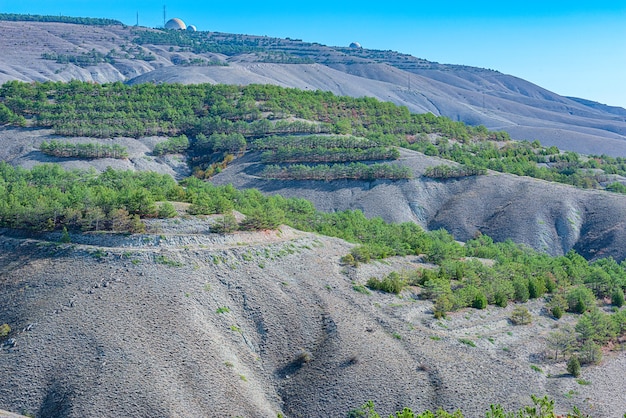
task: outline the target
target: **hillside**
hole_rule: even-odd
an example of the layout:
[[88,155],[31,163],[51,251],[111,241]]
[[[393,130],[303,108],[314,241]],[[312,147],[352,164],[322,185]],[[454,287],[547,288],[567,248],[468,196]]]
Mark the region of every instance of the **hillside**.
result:
[[[13,165],[29,168],[45,162],[58,163],[69,169],[126,169],[161,172],[182,179],[192,173],[215,184],[231,184],[240,189],[254,188],[266,193],[310,199],[318,209],[327,212],[358,208],[368,216],[379,216],[389,222],[413,221],[429,231],[445,227],[457,240],[466,241],[481,233],[503,242],[508,239],[554,255],[563,255],[573,248],[590,260],[610,256],[619,261],[626,259],[623,222],[626,201],[623,195],[626,176],[624,160],[598,156],[589,158],[533,144],[509,142],[504,134],[467,126],[439,116],[409,114],[406,109],[369,99],[353,99],[320,92],[310,92],[267,86],[192,86],[111,84],[104,86],[76,82],[39,84],[9,83],[2,89],[0,99],[7,105],[5,113],[21,124],[55,128],[41,129],[8,127],[0,129],[1,159]],[[43,144],[52,143],[121,148],[126,157],[73,156],[43,152]],[[424,174],[438,165],[457,165],[434,155],[442,155],[466,165],[478,165],[486,175],[471,175],[440,180]],[[487,168],[550,180],[538,180],[523,176],[488,172]],[[586,191],[554,182],[583,186]],[[342,172],[338,177],[328,177],[331,171]],[[320,180],[311,181],[313,168]],[[349,169],[362,174],[345,176]],[[301,177],[292,177],[296,169]]]
[[379,180],[373,181],[266,181],[257,176],[261,166],[253,155],[240,159],[212,179],[214,184],[232,184],[238,188],[256,188],[265,193],[304,198],[311,201],[320,210],[332,212],[349,209],[361,209],[368,217],[379,216],[389,222],[415,222],[429,230],[444,228],[461,241],[466,241],[476,236],[478,232],[491,236],[496,241],[512,240],[554,255],[563,255],[572,248],[589,259],[611,256],[619,260],[626,258],[626,229],[623,224],[626,214],[626,197],[601,191],[584,191],[573,187],[522,177],[492,172],[488,175],[441,181],[421,176],[426,169],[446,161],[407,150],[402,150],[402,157],[395,163],[411,168],[413,179],[398,181]]
[[[332,47],[295,40],[206,32],[200,32],[191,40],[188,34],[168,34],[157,30],[120,26],[89,26],[64,23],[0,21],[2,61],[0,65],[0,82],[11,80],[36,81],[74,79],[99,82],[123,81],[128,83],[151,82],[197,83],[201,82],[235,84],[266,83],[312,90],[320,89],[342,95],[373,97],[406,106],[413,112],[430,112],[474,125],[483,124],[491,129],[503,129],[517,139],[539,140],[544,144],[588,154],[626,155],[626,123],[623,112],[560,96],[518,78],[493,71],[471,67],[439,64],[395,52]],[[24,33],[28,33],[28,42],[24,38]]]
[[[187,33],[131,27],[101,19],[80,19],[83,23],[3,21],[0,13],[0,83],[13,79],[0,87],[0,377],[0,417],[8,411],[34,417],[143,416],[344,417],[371,399],[383,417],[407,406],[417,411],[460,408],[467,417],[483,416],[493,402],[513,411],[531,403],[531,394],[554,398],[558,414],[577,408],[597,418],[621,417],[626,410],[626,355],[626,157],[626,111],[582,99],[560,97],[524,81],[489,70],[440,64],[390,51],[331,47],[294,40],[207,32]],[[583,156],[531,141],[512,141],[507,132],[487,130],[481,123],[511,132],[547,135],[544,143],[591,153]],[[574,359],[583,367],[580,377],[565,364]]]
[[[21,237],[4,230],[0,236],[1,291],[6,303],[0,305],[0,315],[14,326],[13,341],[0,349],[0,372],[9,378],[0,380],[0,408],[40,416],[208,416],[275,416],[278,412],[290,417],[309,416],[342,417],[371,398],[381,412],[390,413],[407,405],[419,411],[444,405],[449,411],[460,407],[467,416],[481,416],[494,401],[510,409],[530,403],[529,394],[548,394],[556,399],[559,411],[570,410],[574,404],[597,417],[613,417],[626,406],[623,401],[625,357],[621,354],[608,354],[601,367],[586,367],[582,376],[593,384],[584,386],[564,374],[564,363],[546,359],[544,339],[556,322],[542,313],[542,302],[528,304],[534,318],[533,325],[514,326],[507,320],[514,306],[477,311],[471,309],[451,314],[446,321],[432,318],[432,302],[419,300],[408,291],[401,297],[375,292],[368,295],[355,291],[353,285],[395,270],[420,267],[420,257],[397,258],[353,268],[340,265],[338,257],[351,246],[339,240],[303,233],[284,227],[279,231],[222,235],[206,233],[206,221],[151,223],[157,233],[129,236],[72,235],[75,244],[58,245],[56,235]],[[559,322],[560,326],[575,318],[567,316]],[[472,340],[475,348],[460,340]]]

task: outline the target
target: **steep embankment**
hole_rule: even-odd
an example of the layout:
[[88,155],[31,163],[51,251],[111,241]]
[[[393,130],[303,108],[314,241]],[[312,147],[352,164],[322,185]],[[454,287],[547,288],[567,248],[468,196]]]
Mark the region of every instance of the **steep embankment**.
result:
[[[466,416],[481,416],[493,401],[514,409],[529,402],[529,394],[551,394],[563,410],[575,404],[599,417],[609,417],[626,406],[622,398],[626,357],[609,355],[602,367],[586,368],[583,376],[594,384],[581,387],[570,377],[555,377],[564,371],[564,363],[543,362],[543,339],[555,321],[541,314],[541,303],[527,305],[536,318],[532,326],[511,326],[507,319],[513,306],[482,311],[466,310],[441,321],[432,319],[430,302],[417,300],[406,292],[403,298],[375,292],[369,295],[354,291],[353,283],[363,283],[370,277],[420,265],[418,256],[348,269],[337,261],[351,247],[344,242],[286,229],[274,232],[243,233],[227,236],[206,233],[206,223],[191,221],[170,221],[159,226],[160,235],[128,236],[73,236],[73,246],[0,234],[0,290],[5,302],[0,307],[0,318],[14,329],[0,351],[0,408],[40,416],[275,416],[279,411],[290,417],[320,416],[339,417],[371,398],[384,414],[407,405],[417,410],[441,406],[464,409]],[[541,364],[543,374],[530,369],[531,362]],[[460,342],[462,338],[472,340],[476,348]]]
[[327,211],[359,209],[369,216],[379,216],[390,222],[414,221],[430,230],[444,228],[461,241],[471,240],[479,231],[499,241],[509,239],[555,255],[561,255],[573,248],[588,258],[612,256],[618,260],[626,258],[626,229],[623,224],[626,217],[626,197],[613,193],[581,189],[531,178],[491,172],[487,175],[444,181],[421,177],[427,167],[449,162],[408,150],[401,150],[402,158],[395,163],[410,167],[414,174],[414,179],[401,181],[334,181],[330,182],[310,181],[267,181],[256,176],[261,168],[254,155],[248,155],[213,178],[216,184],[232,184],[239,188],[256,188],[266,193],[305,198],[313,202],[319,210]]
[[[3,59],[0,63],[0,83],[9,80],[37,81],[54,80],[70,81],[74,79],[99,82],[123,81],[133,83],[148,82],[213,83],[237,84],[264,83],[306,89],[330,91],[338,95],[369,96],[406,106],[414,112],[429,112],[473,124],[483,124],[489,128],[506,130],[516,139],[539,139],[543,144],[577,152],[621,156],[626,155],[626,119],[623,112],[586,101],[563,97],[521,79],[494,71],[464,66],[444,65],[389,51],[358,50],[326,46],[294,40],[207,32],[205,37],[216,45],[241,45],[242,41],[255,46],[254,51],[236,51],[229,54],[209,52],[194,53],[188,48],[166,43],[155,45],[144,40],[139,44],[140,34],[152,29],[117,26],[89,26],[70,24],[2,21],[0,43]],[[92,61],[88,65],[49,59],[60,55],[68,59],[77,57]],[[272,54],[280,54],[272,62]],[[282,58],[293,63],[281,63]]]

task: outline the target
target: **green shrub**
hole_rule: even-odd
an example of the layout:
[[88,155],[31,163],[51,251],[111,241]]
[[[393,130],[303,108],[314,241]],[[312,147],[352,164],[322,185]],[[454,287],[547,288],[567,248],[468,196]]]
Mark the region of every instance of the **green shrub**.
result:
[[559,306],[554,306],[556,307],[552,307],[550,311],[554,317],[554,318],[559,319],[561,318],[564,312],[562,308]]
[[600,346],[594,342],[589,340],[584,342],[580,349],[580,357],[579,361],[581,365],[590,364],[598,364],[602,359],[602,350]]
[[551,299],[548,305],[548,308],[550,312],[556,319],[560,319],[565,312],[565,310],[569,307],[565,298],[562,294],[555,294]]
[[622,289],[618,287],[618,288],[614,289],[612,293],[611,294],[611,301],[612,305],[617,307],[621,307],[623,306],[625,302],[625,298],[624,293]]
[[0,325],[0,338],[5,337],[11,332],[11,328],[7,323]]
[[580,362],[576,356],[573,356],[568,360],[567,365],[567,369],[568,373],[575,377],[579,377],[580,376],[581,368]]
[[389,293],[399,294],[406,285],[406,281],[396,272],[392,272],[382,280],[382,281],[374,277],[370,278],[367,282],[366,286],[371,289],[383,291]]
[[172,218],[176,216],[177,216],[177,212],[172,203],[170,202],[162,202],[158,210],[158,215],[156,215],[160,218]]
[[472,303],[472,307],[478,309],[485,309],[487,306],[487,299],[484,293],[480,292],[479,292],[477,293],[476,293],[475,297]]
[[439,319],[446,317],[446,313],[452,310],[454,303],[453,298],[451,294],[442,294],[435,300],[433,311],[435,318]]
[[532,316],[526,307],[518,306],[513,310],[510,318],[511,322],[515,325],[524,325],[532,323]]
[[527,302],[530,297],[530,294],[527,281],[520,278],[516,278],[513,282],[514,292],[514,296],[516,301],[524,303]]
[[505,293],[500,291],[499,291],[495,293],[494,298],[494,302],[496,306],[504,308],[508,305],[508,299]]
[[211,226],[213,232],[222,234],[226,234],[234,232],[238,228],[238,224],[236,219],[234,215],[230,214],[225,214],[220,218],[219,218],[217,222]]
[[358,264],[357,263],[354,257],[351,253],[349,253],[345,255],[340,259],[341,264],[352,266],[356,266]]
[[571,289],[567,294],[566,297],[569,312],[572,312],[581,314],[583,313],[595,305],[595,296],[591,290],[584,286],[581,285]]
[[62,232],[62,234],[60,238],[60,242],[63,243],[70,243],[71,241],[71,239],[68,231],[66,227],[64,225]]
[[359,246],[352,248],[352,249],[350,253],[355,261],[356,262],[368,263],[371,259],[371,253],[369,249],[365,246]]

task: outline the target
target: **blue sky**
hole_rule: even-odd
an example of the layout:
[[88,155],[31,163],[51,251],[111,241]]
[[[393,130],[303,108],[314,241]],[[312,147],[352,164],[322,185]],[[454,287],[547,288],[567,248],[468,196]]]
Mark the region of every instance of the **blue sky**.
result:
[[626,0],[597,0],[586,2],[552,0],[515,2],[483,0],[438,2],[421,0],[372,3],[368,2],[319,0],[314,2],[260,0],[218,1],[115,0],[93,1],[0,0],[0,12],[101,17],[117,19],[133,25],[138,11],[141,26],[157,27],[163,25],[163,5],[167,6],[167,18],[178,17],[202,30],[296,38],[328,45],[346,45],[356,40],[366,48],[395,50],[437,62],[469,65],[492,69],[523,78],[562,95],[575,96],[626,108]]

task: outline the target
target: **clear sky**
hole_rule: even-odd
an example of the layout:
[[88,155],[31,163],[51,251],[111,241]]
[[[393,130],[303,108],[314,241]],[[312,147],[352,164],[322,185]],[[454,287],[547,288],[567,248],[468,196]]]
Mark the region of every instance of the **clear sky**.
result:
[[365,48],[394,50],[441,63],[461,64],[493,69],[523,78],[562,95],[581,97],[610,105],[626,107],[626,0],[593,0],[589,1],[535,0],[515,1],[497,0],[451,0],[445,1],[421,0],[386,2],[327,1],[223,0],[219,1],[113,0],[96,1],[92,0],[0,0],[0,12],[11,13],[46,14],[113,18],[130,25],[135,24],[137,11],[141,26],[156,27],[163,25],[163,6],[167,5],[167,18],[178,17],[202,30],[293,38],[335,46],[347,46],[350,42],[359,41]]

